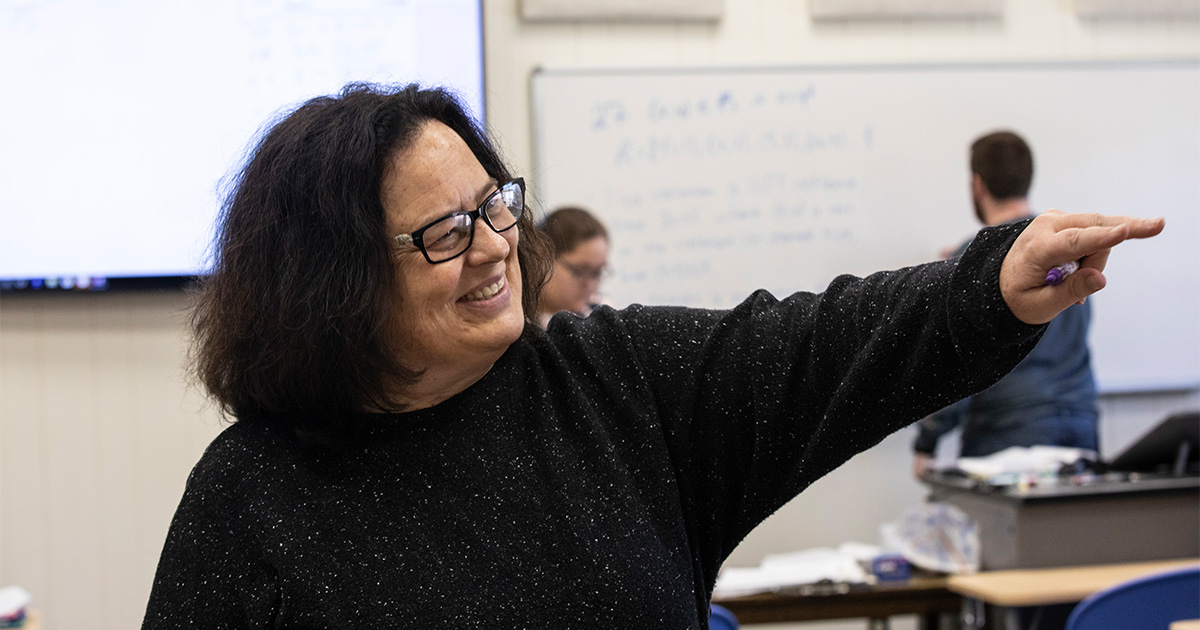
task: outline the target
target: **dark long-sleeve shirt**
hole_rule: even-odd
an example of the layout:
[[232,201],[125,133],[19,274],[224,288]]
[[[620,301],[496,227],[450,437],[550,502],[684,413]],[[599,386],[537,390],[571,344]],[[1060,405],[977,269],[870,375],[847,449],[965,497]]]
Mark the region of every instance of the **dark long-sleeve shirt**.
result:
[[987,231],[959,263],[937,263],[863,278],[839,277],[821,294],[798,293],[780,301],[760,291],[730,311],[632,306],[620,311],[600,307],[588,320],[558,317],[548,331],[515,342],[487,375],[461,393],[429,409],[363,418],[358,439],[342,450],[313,454],[280,425],[238,422],[219,435],[196,466],[168,534],[143,628],[665,628],[706,628],[708,599],[721,563],[750,530],[815,480],[915,419],[994,382],[1032,347],[1041,329],[1015,320],[998,293],[998,268],[1019,227]]

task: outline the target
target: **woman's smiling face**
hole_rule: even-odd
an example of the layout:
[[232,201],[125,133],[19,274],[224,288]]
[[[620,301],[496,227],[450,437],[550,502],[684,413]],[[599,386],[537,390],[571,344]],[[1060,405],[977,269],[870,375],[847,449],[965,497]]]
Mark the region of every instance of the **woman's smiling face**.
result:
[[[396,348],[403,353],[406,367],[416,370],[444,371],[460,366],[471,372],[491,365],[523,333],[524,319],[521,303],[522,287],[517,252],[519,227],[498,234],[480,218],[474,222],[474,239],[464,254],[445,262],[431,265],[417,248],[399,248],[395,257],[398,275],[393,337]],[[393,157],[381,185],[381,200],[385,210],[388,235],[408,234],[452,212],[475,210],[498,186],[457,133],[438,121],[429,121],[422,127],[412,145]]]

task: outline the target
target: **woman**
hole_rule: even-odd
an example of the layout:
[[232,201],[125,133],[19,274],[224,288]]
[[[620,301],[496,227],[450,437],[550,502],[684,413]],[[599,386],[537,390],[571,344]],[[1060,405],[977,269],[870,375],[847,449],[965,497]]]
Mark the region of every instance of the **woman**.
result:
[[542,291],[538,308],[538,323],[543,328],[547,327],[552,316],[561,311],[567,311],[586,318],[595,304],[600,281],[607,267],[609,241],[607,232],[598,219],[582,208],[562,207],[549,214],[539,226],[551,241],[555,252],[554,267]]
[[[195,468],[167,537],[143,627],[434,628],[705,628],[710,591],[722,561],[753,527],[823,474],[915,419],[989,384],[1021,358],[1053,314],[1101,287],[1108,247],[1161,230],[1162,222],[1049,213],[1026,225],[984,230],[960,261],[834,281],[824,294],[797,294],[780,301],[761,291],[728,312],[634,306],[619,312],[602,306],[587,319],[562,318],[546,333],[531,322],[549,259],[525,206],[523,189],[455,100],[441,91],[352,85],[338,96],[311,100],[269,130],[248,161],[223,209],[214,267],[203,285],[194,319],[199,378],[236,422],[215,439]],[[1078,258],[1085,267],[1056,288],[1043,286],[1048,268]]]

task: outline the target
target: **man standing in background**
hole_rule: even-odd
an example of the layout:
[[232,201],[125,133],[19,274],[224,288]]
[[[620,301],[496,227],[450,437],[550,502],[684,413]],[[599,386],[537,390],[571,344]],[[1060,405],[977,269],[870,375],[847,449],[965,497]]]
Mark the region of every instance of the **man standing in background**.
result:
[[[958,426],[962,426],[960,457],[985,456],[1012,446],[1053,445],[1098,450],[1098,417],[1095,385],[1087,342],[1091,306],[1086,303],[1073,305],[1052,321],[1036,347],[1011,373],[985,391],[951,405],[919,421],[914,448],[914,475],[919,479],[931,467],[939,438]],[[1028,144],[1014,132],[1000,131],[982,136],[972,144],[970,153],[971,189],[976,215],[987,227],[1033,217],[1027,197],[1033,174],[1033,158]],[[965,243],[952,257],[958,257],[966,247]]]

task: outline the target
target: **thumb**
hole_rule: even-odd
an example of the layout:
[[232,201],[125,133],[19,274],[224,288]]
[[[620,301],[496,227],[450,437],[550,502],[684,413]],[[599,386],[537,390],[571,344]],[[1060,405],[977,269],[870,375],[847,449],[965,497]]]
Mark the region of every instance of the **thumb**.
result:
[[1075,303],[1083,304],[1087,297],[1103,289],[1108,282],[1102,272],[1097,269],[1089,267],[1084,267],[1067,278],[1063,286],[1074,299]]

